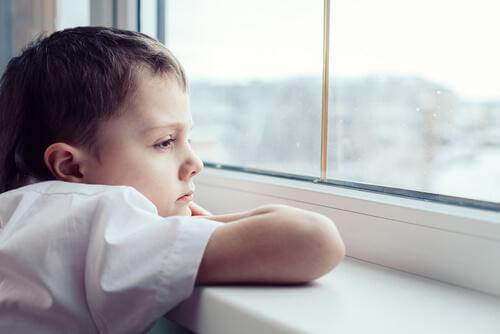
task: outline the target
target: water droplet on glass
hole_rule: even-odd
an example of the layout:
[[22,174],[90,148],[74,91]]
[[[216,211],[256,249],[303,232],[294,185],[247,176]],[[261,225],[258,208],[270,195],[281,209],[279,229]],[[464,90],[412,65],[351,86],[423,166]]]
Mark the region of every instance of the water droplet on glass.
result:
[[420,108],[417,107],[415,110],[418,112],[420,111]]
[[441,91],[439,90],[437,90],[436,93],[437,95],[441,95]]

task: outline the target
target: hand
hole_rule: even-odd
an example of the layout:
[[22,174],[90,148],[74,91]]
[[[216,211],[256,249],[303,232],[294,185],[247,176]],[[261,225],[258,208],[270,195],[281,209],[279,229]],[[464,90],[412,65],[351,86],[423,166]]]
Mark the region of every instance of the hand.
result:
[[218,215],[211,215],[210,212],[206,218],[212,220],[224,223],[230,223],[238,221],[245,218],[267,214],[272,213],[279,211],[287,210],[287,207],[282,205],[264,205],[251,210],[233,213]]
[[189,207],[191,211],[191,215],[194,216],[207,216],[212,215],[210,212],[193,202],[192,201],[189,205]]

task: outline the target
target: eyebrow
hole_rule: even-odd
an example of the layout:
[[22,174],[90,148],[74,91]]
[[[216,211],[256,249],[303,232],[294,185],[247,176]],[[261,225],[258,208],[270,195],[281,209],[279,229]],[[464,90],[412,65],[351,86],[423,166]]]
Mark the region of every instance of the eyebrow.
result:
[[[176,122],[174,123],[170,123],[162,125],[151,127],[147,128],[142,131],[143,134],[147,134],[151,132],[163,129],[183,129],[185,126],[185,124],[180,122]],[[191,130],[194,124],[192,122],[190,128]]]

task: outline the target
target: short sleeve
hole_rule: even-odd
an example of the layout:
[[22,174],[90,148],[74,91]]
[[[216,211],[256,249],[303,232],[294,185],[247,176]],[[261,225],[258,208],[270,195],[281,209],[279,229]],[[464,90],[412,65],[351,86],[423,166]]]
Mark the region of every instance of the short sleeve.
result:
[[85,288],[89,310],[100,332],[105,333],[138,333],[144,331],[149,325],[191,294],[193,290],[197,273],[207,243],[212,233],[220,223],[197,217],[162,217],[158,215],[153,204],[140,193],[129,187],[118,187],[118,190],[103,195],[97,203],[93,218],[85,269]]

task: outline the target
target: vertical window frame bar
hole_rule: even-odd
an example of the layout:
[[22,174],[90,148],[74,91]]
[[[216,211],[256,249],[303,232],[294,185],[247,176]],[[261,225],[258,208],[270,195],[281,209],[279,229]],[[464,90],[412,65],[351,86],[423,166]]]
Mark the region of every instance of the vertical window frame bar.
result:
[[324,0],[323,31],[323,65],[322,88],[322,106],[321,129],[321,141],[320,182],[327,182],[328,154],[328,136],[329,92],[329,60],[330,38],[330,0]]
[[117,20],[118,15],[117,10],[118,12],[118,5],[117,0],[112,0],[112,27],[117,28],[118,24],[117,25],[118,18]]
[[137,24],[137,31],[140,32],[142,27],[141,26],[141,7],[141,0],[137,0],[137,4],[136,2],[137,8]]
[[166,0],[157,0],[157,38],[161,43],[166,44],[166,9],[167,3],[166,5]]

